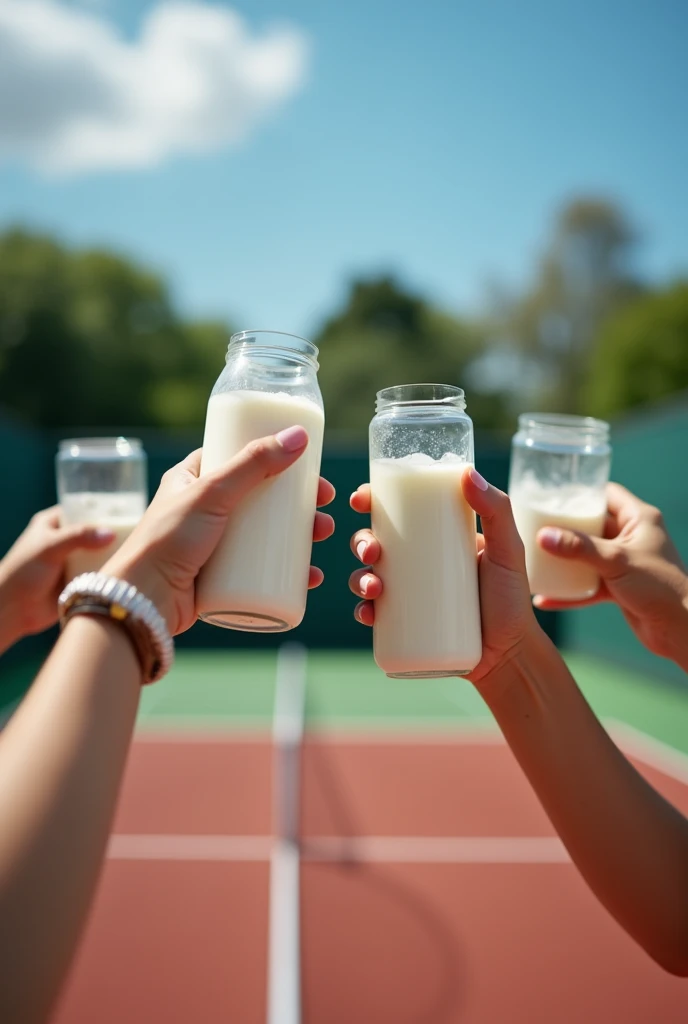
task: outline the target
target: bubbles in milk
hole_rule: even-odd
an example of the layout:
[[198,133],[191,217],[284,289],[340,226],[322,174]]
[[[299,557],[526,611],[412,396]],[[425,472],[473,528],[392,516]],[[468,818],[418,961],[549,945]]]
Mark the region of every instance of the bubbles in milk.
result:
[[456,454],[451,452],[446,452],[438,461],[424,453],[416,452],[400,458],[394,458],[375,460],[381,462],[396,466],[436,466],[449,464],[458,466],[464,464],[464,460]]
[[527,505],[545,514],[587,517],[603,514],[605,506],[604,496],[600,494],[599,490],[578,484],[570,484],[556,485],[549,487],[542,484],[532,472],[523,475],[517,487],[511,494],[513,501]]

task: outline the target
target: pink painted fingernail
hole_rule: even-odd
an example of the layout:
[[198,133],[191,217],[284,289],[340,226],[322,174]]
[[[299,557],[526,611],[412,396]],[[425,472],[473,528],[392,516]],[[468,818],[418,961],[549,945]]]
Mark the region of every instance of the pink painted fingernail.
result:
[[370,574],[365,574],[361,579],[360,585],[362,594],[366,597],[370,588],[375,582],[375,578]]
[[356,552],[358,557],[360,561],[364,561],[367,544],[365,540],[359,542],[356,548]]
[[543,547],[556,548],[559,544],[563,535],[561,529],[554,527],[545,527],[538,532],[538,539]]
[[92,537],[96,540],[105,542],[106,541],[111,541],[115,538],[115,534],[113,530],[105,527],[97,527],[92,530]]
[[276,434],[276,439],[284,450],[291,453],[303,448],[308,444],[308,434],[304,427],[297,425],[284,429]]
[[471,467],[469,473],[471,480],[480,491],[487,491],[489,484],[475,468]]

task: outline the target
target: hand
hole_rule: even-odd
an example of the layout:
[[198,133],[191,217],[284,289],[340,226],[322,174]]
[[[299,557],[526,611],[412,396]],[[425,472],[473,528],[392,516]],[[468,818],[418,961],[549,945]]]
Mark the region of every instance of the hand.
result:
[[[165,619],[172,634],[177,634],[189,628],[197,618],[195,607],[195,578],[219,542],[231,511],[262,482],[285,471],[302,455],[308,445],[308,435],[303,427],[294,426],[273,436],[253,441],[223,467],[200,477],[201,449],[197,450],[163,476],[159,489],[143,518],[127,541],[103,568],[103,572],[122,578],[133,584],[154,602]],[[326,539],[334,532],[334,520],[327,514],[316,511],[313,535],[314,542]],[[331,484],[321,477],[317,497],[318,506],[327,505],[334,499],[335,491]],[[323,580],[321,569],[310,566],[309,588],[317,587]]]
[[60,510],[57,506],[37,513],[9,551],[0,562],[0,607],[3,621],[0,627],[0,651],[23,636],[42,631],[57,623],[57,600],[65,582],[64,574],[68,556],[78,549],[94,550],[107,547],[116,538],[112,531],[87,525],[60,526]]
[[608,512],[603,538],[595,538],[581,532],[549,527],[538,532],[538,543],[547,552],[568,560],[578,560],[595,568],[600,575],[601,585],[596,595],[584,601],[572,603],[556,601],[537,596],[533,600],[540,609],[564,609],[587,606],[605,601],[615,601],[638,638],[653,653],[676,660],[686,668],[688,664],[688,578],[685,567],[665,528],[661,511],[645,503],[619,484],[609,483],[607,491]]
[[[525,567],[524,549],[515,525],[508,496],[489,484],[473,469],[467,469],[462,476],[461,485],[465,499],[481,518],[483,535],[475,534],[478,554],[483,650],[482,660],[468,677],[475,683],[509,660],[529,634],[539,629],[532,609]],[[354,572],[350,578],[350,589],[364,600],[357,605],[354,613],[359,622],[372,627],[374,620],[374,601],[381,594],[383,584],[379,577],[366,568]],[[379,560],[381,552],[379,543],[370,530],[364,529],[354,534],[351,543],[352,552],[363,562],[373,565]],[[363,484],[351,497],[351,506],[356,512],[369,513],[371,508],[370,484]]]

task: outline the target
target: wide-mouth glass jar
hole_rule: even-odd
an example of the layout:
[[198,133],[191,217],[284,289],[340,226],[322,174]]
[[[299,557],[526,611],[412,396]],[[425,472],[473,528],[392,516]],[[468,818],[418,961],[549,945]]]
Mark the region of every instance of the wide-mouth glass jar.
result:
[[147,505],[147,457],[139,439],[120,437],[67,438],[60,442],[56,459],[57,490],[62,523],[66,525],[81,524],[110,529],[116,537],[108,547],[91,550],[81,549],[73,553],[68,560],[67,575],[71,578],[83,572],[97,571],[131,533],[143,515]]
[[278,632],[296,627],[305,614],[313,524],[315,514],[324,428],[323,404],[318,382],[318,349],[312,342],[297,336],[272,331],[245,331],[231,337],[224,367],[209,398],[204,437],[201,476],[217,469],[241,451],[249,442],[295,425],[304,426],[310,438],[306,451],[287,471],[264,482],[233,510],[222,538],[197,580],[197,605],[199,616],[210,624],[251,632]]
[[570,601],[582,600],[594,596],[599,586],[599,578],[593,569],[576,562],[563,560],[542,550],[537,542],[537,534],[542,527],[551,526],[583,531],[594,536],[602,536],[606,513],[606,492],[611,462],[610,429],[608,423],[589,417],[558,414],[526,413],[519,416],[519,428],[512,443],[509,492],[518,529],[525,546],[528,575],[531,592],[552,599]]
[[370,476],[372,500],[372,528],[380,543],[383,555],[375,568],[383,581],[383,595],[375,602],[374,651],[377,664],[392,678],[420,678],[465,675],[478,664],[481,656],[481,630],[478,594],[475,515],[463,498],[461,476],[473,462],[473,429],[462,388],[441,384],[413,384],[386,388],[377,394],[376,413],[370,425]]

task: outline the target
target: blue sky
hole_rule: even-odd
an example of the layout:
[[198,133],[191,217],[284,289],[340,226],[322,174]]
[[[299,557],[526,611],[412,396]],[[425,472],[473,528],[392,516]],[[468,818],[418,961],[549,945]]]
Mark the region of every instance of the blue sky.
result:
[[[55,232],[70,242],[107,244],[148,262],[169,277],[180,309],[194,316],[226,316],[236,327],[269,327],[311,334],[342,297],[353,274],[389,269],[451,310],[480,308],[489,281],[522,284],[532,267],[554,210],[567,196],[587,192],[615,197],[625,205],[646,238],[638,260],[644,273],[660,281],[688,269],[688,60],[688,5],[682,0],[577,0],[392,1],[388,0],[255,0],[231,4],[258,35],[274,22],[291,25],[310,39],[306,82],[259,123],[244,141],[203,153],[173,153],[153,167],[47,176],[16,156],[0,165],[0,227],[19,222]],[[128,0],[88,4],[133,41],[151,4]]]

